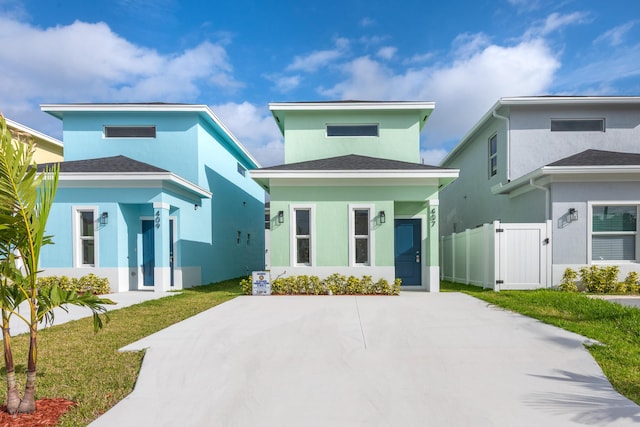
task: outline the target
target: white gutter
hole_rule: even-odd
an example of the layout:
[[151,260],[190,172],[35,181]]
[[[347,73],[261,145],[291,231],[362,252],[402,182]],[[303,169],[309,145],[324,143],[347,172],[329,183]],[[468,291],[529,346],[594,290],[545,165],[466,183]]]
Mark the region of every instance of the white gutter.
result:
[[550,191],[548,187],[537,185],[532,177],[529,181],[529,185],[534,188],[541,190],[545,192],[545,220],[550,220],[550,213],[549,209],[550,205]]
[[497,118],[505,120],[506,124],[506,174],[507,182],[511,181],[510,176],[510,122],[508,117],[497,114],[496,109],[492,110],[492,115]]

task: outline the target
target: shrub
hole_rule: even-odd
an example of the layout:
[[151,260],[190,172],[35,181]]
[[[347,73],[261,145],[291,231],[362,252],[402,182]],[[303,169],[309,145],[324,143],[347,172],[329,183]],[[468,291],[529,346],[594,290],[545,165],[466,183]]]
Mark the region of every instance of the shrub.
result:
[[618,282],[617,279],[619,272],[619,266],[612,266],[600,267],[596,265],[591,265],[593,266],[580,268],[580,275],[582,284],[588,292],[597,293],[609,293],[614,291]]
[[[391,286],[384,278],[374,282],[371,276],[364,276],[360,279],[354,276],[347,277],[338,273],[334,273],[323,280],[316,276],[306,276],[306,275],[283,277],[279,277],[271,282],[271,293],[274,295],[399,295],[401,280],[397,278]],[[240,285],[244,294],[248,295],[252,295],[252,277],[250,276],[240,281]]]
[[578,275],[576,271],[570,268],[566,268],[563,274],[561,281],[559,285],[559,290],[567,292],[578,292],[578,287],[576,282]]
[[78,278],[70,278],[66,276],[53,276],[39,277],[37,282],[38,288],[50,288],[56,283],[61,289],[69,291],[74,291],[80,294],[84,294],[88,293],[96,295],[100,295],[107,294],[111,292],[109,280],[106,278],[101,278],[93,274],[89,274]]

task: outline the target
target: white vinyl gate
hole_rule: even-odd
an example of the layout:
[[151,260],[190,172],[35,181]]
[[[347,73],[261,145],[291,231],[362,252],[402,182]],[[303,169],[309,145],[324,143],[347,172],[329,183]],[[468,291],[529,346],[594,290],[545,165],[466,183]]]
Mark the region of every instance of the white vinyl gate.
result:
[[441,238],[440,253],[441,278],[449,281],[480,286],[497,290],[545,288],[551,286],[551,220],[544,223],[503,223],[496,221],[491,224],[485,224],[481,227]]

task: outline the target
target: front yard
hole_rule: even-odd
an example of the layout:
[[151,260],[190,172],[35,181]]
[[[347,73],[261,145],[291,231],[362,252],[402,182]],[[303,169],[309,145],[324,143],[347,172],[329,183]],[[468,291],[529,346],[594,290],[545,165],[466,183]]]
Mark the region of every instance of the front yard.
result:
[[[155,300],[112,312],[111,322],[101,331],[94,336],[90,317],[80,320],[41,330],[39,334],[39,371],[36,397],[60,397],[75,401],[78,405],[61,419],[60,426],[85,426],[129,394],[134,386],[144,353],[119,353],[118,349],[173,324],[242,294],[238,279],[184,291],[174,297]],[[520,313],[580,334],[604,344],[590,346],[589,350],[616,389],[636,403],[640,403],[640,309],[624,307],[580,294],[547,290],[529,291],[485,291],[480,288],[443,282],[440,289],[445,292],[457,291],[466,293],[494,305]],[[15,358],[19,361],[26,360],[27,335],[14,337]],[[24,378],[25,365],[17,365],[18,378]],[[4,372],[0,379],[4,381]]]

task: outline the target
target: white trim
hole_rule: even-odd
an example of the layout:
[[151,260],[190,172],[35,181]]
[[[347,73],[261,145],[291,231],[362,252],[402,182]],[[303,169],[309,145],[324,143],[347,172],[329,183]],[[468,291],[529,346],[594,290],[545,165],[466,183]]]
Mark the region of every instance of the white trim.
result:
[[[93,205],[89,206],[82,205],[74,206],[72,208],[72,236],[73,240],[72,244],[73,260],[73,268],[99,268],[99,229],[98,206]],[[93,216],[93,233],[94,255],[94,264],[82,264],[82,252],[80,230],[81,223],[80,220],[80,212],[92,212]]]
[[282,170],[254,170],[250,171],[251,177],[255,179],[266,178],[284,178],[289,179],[294,178],[298,179],[327,178],[348,178],[346,179],[357,178],[365,179],[376,178],[386,179],[393,178],[400,178],[404,179],[411,178],[427,179],[448,178],[457,178],[459,174],[459,169],[437,169],[433,170],[417,169],[411,170],[326,170],[320,171],[316,170],[306,171]]
[[80,187],[87,187],[89,182],[94,181],[99,183],[102,188],[105,182],[121,182],[126,185],[135,182],[142,185],[149,185],[153,184],[157,186],[162,185],[162,181],[168,181],[197,195],[202,198],[212,198],[212,193],[171,172],[138,172],[116,173],[105,172],[99,173],[92,172],[86,173],[79,173],[61,172],[59,175],[59,181],[63,183],[68,182],[78,182]]
[[156,209],[163,209],[168,210],[170,209],[170,205],[169,203],[161,202],[153,202],[153,208]]
[[[375,225],[376,218],[375,205],[373,204],[356,204],[348,203],[348,230],[349,238],[348,242],[349,254],[349,266],[354,267],[375,267]],[[363,264],[356,263],[355,254],[355,210],[368,210],[369,213],[368,228],[369,233],[368,238],[368,262]]]
[[[303,268],[316,266],[316,241],[315,204],[289,204],[290,242],[290,266]],[[309,210],[309,247],[310,255],[309,264],[301,264],[297,263],[297,245],[296,222],[295,210]]]
[[63,142],[57,139],[35,130],[12,120],[7,118],[5,118],[6,123],[9,128],[13,129],[30,134],[34,137],[50,143],[58,147],[63,148]]
[[[587,261],[588,265],[597,264],[627,264],[639,262],[640,250],[640,201],[632,200],[626,200],[622,201],[587,201]],[[593,212],[593,206],[635,206],[636,210],[636,232],[627,232],[623,231],[617,232],[596,232],[596,235],[635,235],[635,260],[592,260]]]
[[431,207],[434,206],[439,206],[439,199],[432,199],[427,201],[429,206]]
[[422,110],[429,109],[433,110],[435,107],[435,102],[414,102],[410,101],[398,102],[388,102],[383,101],[379,102],[307,102],[303,103],[295,102],[269,103],[269,107],[270,111],[306,111],[361,110]]

